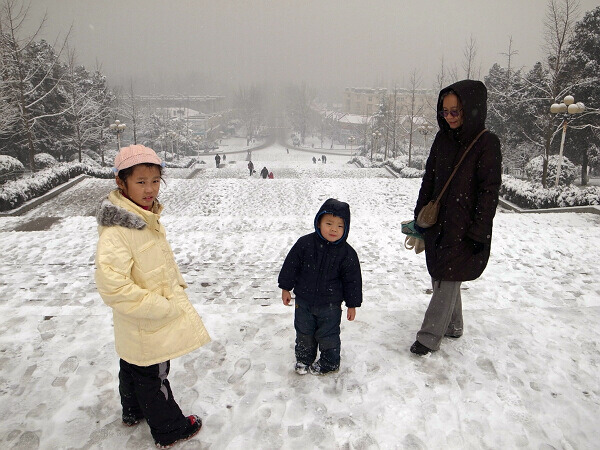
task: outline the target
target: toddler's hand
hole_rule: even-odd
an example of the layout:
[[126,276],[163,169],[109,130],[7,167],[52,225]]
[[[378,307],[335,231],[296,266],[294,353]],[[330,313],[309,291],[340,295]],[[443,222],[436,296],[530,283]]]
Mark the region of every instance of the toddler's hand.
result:
[[291,295],[290,291],[284,290],[282,288],[282,300],[284,305],[289,306],[291,302]]
[[353,321],[355,319],[356,313],[356,308],[348,308],[347,313],[347,318],[349,321]]

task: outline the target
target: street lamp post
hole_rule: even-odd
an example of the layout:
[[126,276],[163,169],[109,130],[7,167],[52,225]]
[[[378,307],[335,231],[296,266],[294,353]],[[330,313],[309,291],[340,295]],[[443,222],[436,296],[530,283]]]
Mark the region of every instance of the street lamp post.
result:
[[176,145],[176,141],[177,133],[171,130],[168,134],[171,142],[171,148],[172,158],[173,160],[178,159],[178,154]]
[[572,115],[584,112],[586,106],[581,102],[575,103],[573,96],[567,95],[561,104],[555,103],[550,106],[550,112],[554,114],[562,114],[563,121],[562,126],[563,127],[560,147],[558,164],[557,165],[556,180],[555,185],[557,188],[559,184],[564,145],[568,122],[570,118],[570,115]]
[[378,141],[381,136],[381,132],[378,130],[376,130],[376,131],[372,133],[373,138],[371,154],[371,160],[372,162],[374,148],[376,145]]
[[353,144],[356,139],[354,136],[350,136],[349,138],[348,136],[348,142],[350,143],[351,149],[351,156],[353,153]]
[[121,123],[120,120],[116,119],[114,123],[110,124],[109,128],[114,132],[116,133],[117,141],[117,151],[120,151],[121,145],[121,141],[120,136],[124,131],[126,127],[126,123]]

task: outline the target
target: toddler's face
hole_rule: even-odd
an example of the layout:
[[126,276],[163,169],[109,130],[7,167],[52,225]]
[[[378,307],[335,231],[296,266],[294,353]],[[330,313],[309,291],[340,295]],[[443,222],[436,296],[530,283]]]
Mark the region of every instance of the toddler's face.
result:
[[322,235],[326,240],[330,242],[334,242],[338,240],[343,236],[344,232],[344,220],[340,217],[335,216],[331,214],[325,214],[320,218],[319,225],[319,229]]
[[132,173],[125,182],[117,178],[117,183],[125,195],[135,203],[143,207],[151,207],[154,201],[158,195],[161,181],[159,168],[155,166],[150,167],[140,164],[135,166]]

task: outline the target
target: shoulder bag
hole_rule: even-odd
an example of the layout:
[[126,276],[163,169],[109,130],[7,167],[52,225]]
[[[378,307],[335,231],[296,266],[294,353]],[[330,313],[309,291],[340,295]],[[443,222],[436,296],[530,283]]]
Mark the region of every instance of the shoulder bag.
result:
[[483,133],[489,130],[483,129],[474,139],[465,151],[444,186],[442,190],[436,199],[431,201],[421,209],[417,216],[416,223],[419,227],[428,228],[434,225],[437,221],[440,205],[440,201],[444,193],[465,157],[469,151]]

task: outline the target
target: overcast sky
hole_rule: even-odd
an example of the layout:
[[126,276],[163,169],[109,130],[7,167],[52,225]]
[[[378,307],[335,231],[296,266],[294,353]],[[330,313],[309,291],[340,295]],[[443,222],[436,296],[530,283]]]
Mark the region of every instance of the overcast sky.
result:
[[[28,25],[34,27],[45,12],[47,16],[43,37],[52,42],[73,24],[70,45],[76,50],[79,62],[91,70],[99,63],[111,84],[132,78],[139,83],[152,81],[158,90],[168,88],[170,74],[176,74],[191,90],[201,94],[211,94],[218,84],[206,84],[207,78],[237,86],[259,81],[276,82],[307,82],[310,86],[368,87],[407,86],[410,73],[416,68],[422,76],[422,87],[433,87],[443,57],[447,66],[455,66],[462,78],[463,50],[471,36],[477,43],[477,63],[483,77],[495,61],[506,65],[509,37],[513,36],[513,49],[519,52],[514,59],[515,66],[529,67],[542,57],[543,29],[547,0],[341,0],[101,0],[32,0]],[[581,14],[600,5],[600,0],[580,0]]]

